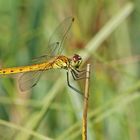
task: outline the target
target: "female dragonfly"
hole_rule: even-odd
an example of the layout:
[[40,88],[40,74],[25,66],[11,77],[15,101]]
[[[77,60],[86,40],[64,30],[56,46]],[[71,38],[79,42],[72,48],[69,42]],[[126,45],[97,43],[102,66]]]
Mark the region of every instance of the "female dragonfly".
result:
[[[69,31],[71,27],[73,22],[74,22],[74,18],[70,17],[64,19],[61,24],[57,27],[50,39],[48,43],[48,50],[47,54],[40,57],[41,59],[42,57],[43,61],[37,64],[30,65],[26,66],[15,67],[9,68],[4,68],[0,69],[0,75],[5,75],[21,73],[23,74],[19,77],[19,87],[21,91],[24,91],[28,90],[36,85],[40,78],[43,72],[50,69],[65,69],[67,73],[67,82],[68,86],[74,90],[79,93],[81,93],[81,92],[70,84],[69,79],[69,75],[72,74],[73,79],[76,80],[81,79],[81,75],[83,72],[84,71],[80,71],[79,68],[82,62],[82,58],[77,54],[74,54],[72,58],[69,58],[63,55],[61,55],[62,49],[63,51],[63,46],[64,42],[67,37]],[[57,36],[58,38],[55,37]]]

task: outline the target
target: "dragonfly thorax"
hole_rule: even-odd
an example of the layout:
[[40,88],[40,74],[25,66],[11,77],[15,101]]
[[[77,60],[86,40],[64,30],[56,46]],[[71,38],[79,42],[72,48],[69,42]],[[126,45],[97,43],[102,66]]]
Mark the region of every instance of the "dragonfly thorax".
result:
[[74,54],[74,55],[71,60],[70,63],[72,67],[79,68],[80,64],[81,66],[82,60],[81,56],[77,55],[79,54]]

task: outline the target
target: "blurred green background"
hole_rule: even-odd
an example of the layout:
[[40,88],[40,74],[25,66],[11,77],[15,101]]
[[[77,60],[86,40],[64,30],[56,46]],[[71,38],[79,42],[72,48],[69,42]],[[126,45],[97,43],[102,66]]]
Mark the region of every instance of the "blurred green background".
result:
[[[83,68],[87,63],[91,63],[92,67],[90,81],[90,92],[88,116],[88,140],[140,140],[140,95],[139,91],[140,87],[139,73],[140,65],[140,26],[140,0],[120,0],[116,1],[110,0],[49,0],[0,0],[0,67],[9,67],[26,65],[31,64],[31,59],[46,53],[45,51],[49,38],[56,28],[66,17],[72,16],[76,19],[71,28],[71,34],[64,47],[65,52],[68,56],[72,56],[72,54],[77,53],[83,57]],[[18,78],[11,76],[0,78],[0,140],[60,140],[80,140],[81,136],[82,124],[83,98],[68,87],[66,81],[66,74],[65,70],[52,70],[44,73],[37,86],[30,91],[24,93],[19,90],[18,85]],[[73,85],[83,91],[85,85],[84,80],[76,82],[72,81]]]

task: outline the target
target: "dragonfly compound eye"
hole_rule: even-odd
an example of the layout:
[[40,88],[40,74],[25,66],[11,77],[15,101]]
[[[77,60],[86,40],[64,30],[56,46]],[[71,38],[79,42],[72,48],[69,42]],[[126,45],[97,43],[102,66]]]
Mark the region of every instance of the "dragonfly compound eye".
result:
[[74,56],[72,58],[71,65],[76,68],[79,68],[80,64],[81,66],[82,60],[81,56],[77,55],[79,54],[74,54]]

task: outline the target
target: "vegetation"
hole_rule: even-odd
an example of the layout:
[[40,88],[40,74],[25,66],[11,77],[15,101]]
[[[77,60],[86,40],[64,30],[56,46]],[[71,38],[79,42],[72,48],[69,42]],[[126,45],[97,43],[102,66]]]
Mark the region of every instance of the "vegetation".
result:
[[[140,37],[140,6],[140,0],[124,1],[100,0],[61,0],[57,1],[35,0],[0,0],[0,67],[6,67],[21,66],[31,64],[32,59],[45,54],[47,49],[47,42],[57,26],[67,17],[74,16],[75,20],[73,24],[68,38],[64,46],[64,55],[71,56],[76,53],[82,56],[83,60],[83,69],[89,62],[92,66],[90,77],[90,84],[88,118],[88,140],[140,140],[140,97],[139,88],[140,90],[139,69]],[[66,81],[66,70],[51,70],[45,72],[37,85],[32,90],[22,93],[18,87],[18,77],[12,75],[0,78],[0,140],[81,140],[82,124],[83,97],[68,87]],[[84,79],[76,82],[71,79],[73,85],[84,92]]]

